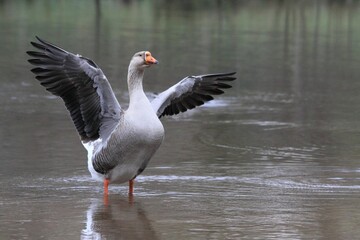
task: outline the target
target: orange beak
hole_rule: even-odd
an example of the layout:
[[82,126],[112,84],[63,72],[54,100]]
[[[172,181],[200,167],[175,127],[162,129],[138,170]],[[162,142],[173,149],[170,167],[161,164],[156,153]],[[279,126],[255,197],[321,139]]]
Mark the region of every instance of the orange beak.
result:
[[158,64],[158,61],[153,57],[152,56],[150,52],[146,52],[146,59],[145,57],[146,64],[150,65],[153,64]]

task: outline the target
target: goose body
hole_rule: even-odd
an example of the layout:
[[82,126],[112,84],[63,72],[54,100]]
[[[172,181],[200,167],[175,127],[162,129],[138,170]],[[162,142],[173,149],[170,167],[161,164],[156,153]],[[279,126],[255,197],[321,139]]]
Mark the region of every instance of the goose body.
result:
[[176,84],[160,94],[150,102],[144,92],[142,84],[145,69],[159,62],[147,51],[142,51],[135,54],[130,61],[127,80],[130,99],[128,109],[124,110],[120,106],[106,77],[98,66],[91,60],[80,55],[71,53],[41,39],[37,37],[38,42],[30,42],[38,51],[27,51],[28,55],[34,57],[28,61],[36,67],[31,70],[43,86],[51,93],[63,99],[78,132],[82,142],[88,153],[88,169],[94,179],[104,182],[105,194],[109,183],[123,183],[129,181],[129,194],[133,193],[133,181],[146,167],[151,158],[160,146],[164,137],[164,129],[160,120],[161,116],[177,114],[193,108],[213,99],[212,95],[218,95],[224,93],[221,89],[231,88],[226,82],[235,80],[232,73],[209,74],[196,76],[188,76]]
[[[133,179],[144,170],[148,162],[161,144],[164,136],[164,129],[162,124],[152,109],[146,96],[142,102],[137,103],[134,110],[132,106],[125,111],[120,119],[119,123],[112,133],[108,141],[94,141],[83,143],[88,152],[88,168],[93,178],[103,181],[105,177],[109,182],[122,183]],[[94,162],[100,165],[103,163],[110,163],[115,166],[111,171],[107,171],[105,166],[104,170],[94,169]]]

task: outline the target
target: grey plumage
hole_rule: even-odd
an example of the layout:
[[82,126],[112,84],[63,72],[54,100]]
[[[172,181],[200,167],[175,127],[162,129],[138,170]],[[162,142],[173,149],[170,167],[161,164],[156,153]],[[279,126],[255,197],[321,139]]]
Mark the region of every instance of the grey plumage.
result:
[[137,52],[133,57],[129,65],[128,80],[130,102],[128,110],[123,110],[118,102],[106,77],[96,63],[89,59],[62,49],[37,37],[38,42],[30,42],[39,51],[28,51],[27,54],[33,58],[28,61],[35,66],[31,71],[36,75],[36,79],[51,93],[62,98],[68,110],[84,146],[88,152],[88,167],[93,177],[100,180],[106,179],[112,182],[123,182],[133,179],[145,169],[149,161],[162,142],[164,134],[164,130],[159,118],[163,116],[177,114],[199,106],[213,99],[213,95],[224,94],[223,90],[231,87],[228,82],[235,80],[235,72],[211,74],[196,76],[189,76],[160,94],[150,102],[144,93],[142,86],[144,70],[157,62],[148,51]]
[[219,95],[224,93],[223,89],[231,88],[231,85],[224,83],[235,80],[236,78],[231,76],[236,72],[229,73],[225,73],[209,74],[197,76],[189,76],[185,78],[175,85],[171,87],[167,90],[158,95],[152,102],[153,109],[157,114],[160,117],[167,115],[174,115],[202,105],[206,102],[213,100],[212,95]]
[[32,42],[30,43],[42,52],[28,51],[27,54],[34,58],[27,61],[36,66],[31,71],[36,74],[36,78],[48,91],[57,96],[60,96],[64,101],[79,134],[83,141],[92,141],[97,139],[101,136],[107,138],[118,122],[120,118],[121,108],[113,93],[110,84],[101,70],[92,60],[66,51],[37,37],[40,43]]

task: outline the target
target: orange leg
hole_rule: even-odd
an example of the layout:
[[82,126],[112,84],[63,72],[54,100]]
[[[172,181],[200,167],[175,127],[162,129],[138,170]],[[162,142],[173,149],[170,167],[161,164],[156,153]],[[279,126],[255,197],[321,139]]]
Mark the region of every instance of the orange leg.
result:
[[129,195],[133,195],[134,189],[134,179],[130,180],[129,181]]
[[109,183],[109,179],[106,179],[105,177],[104,182],[104,195],[108,195],[108,189]]

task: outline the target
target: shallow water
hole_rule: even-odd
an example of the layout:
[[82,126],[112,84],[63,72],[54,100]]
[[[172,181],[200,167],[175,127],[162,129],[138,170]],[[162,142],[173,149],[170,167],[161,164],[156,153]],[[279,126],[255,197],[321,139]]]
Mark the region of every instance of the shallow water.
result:
[[[0,184],[0,239],[356,239],[359,235],[360,205],[360,128],[358,122],[360,114],[356,107],[360,104],[359,64],[360,60],[360,3],[356,1],[207,1],[205,10],[203,1],[101,1],[98,6],[96,1],[0,1],[0,100],[1,126]],[[110,80],[120,102],[125,106],[128,98],[125,78],[128,62],[134,52],[144,49],[149,49],[161,63],[146,72],[144,87],[149,94],[162,91],[187,75],[234,70],[238,72],[233,88],[206,105],[178,116],[162,119],[166,132],[165,141],[143,174],[136,179],[134,198],[128,199],[126,185],[111,185],[109,199],[103,199],[102,185],[91,179],[86,167],[86,155],[62,101],[44,91],[30,73],[25,51],[30,49],[29,41],[34,39],[34,35],[38,35],[67,49],[94,59]]]

